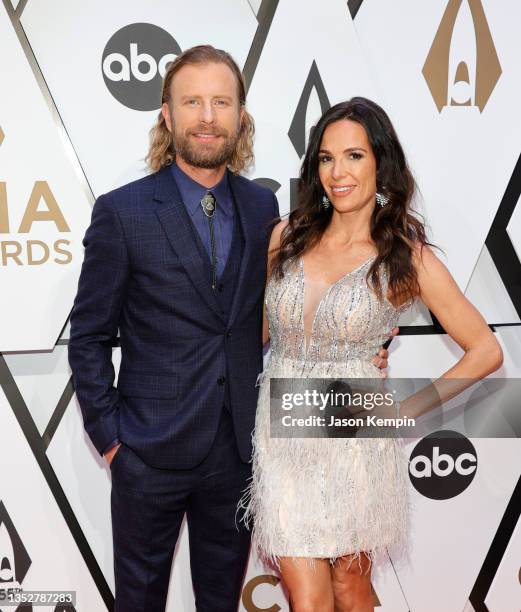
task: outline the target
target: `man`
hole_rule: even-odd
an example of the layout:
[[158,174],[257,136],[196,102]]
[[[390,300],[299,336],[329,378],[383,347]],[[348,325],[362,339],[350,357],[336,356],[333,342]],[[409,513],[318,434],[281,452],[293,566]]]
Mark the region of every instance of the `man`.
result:
[[[237,503],[250,475],[251,441],[257,398],[256,379],[262,368],[262,307],[268,244],[273,221],[278,218],[278,204],[274,193],[238,175],[252,159],[253,122],[245,108],[245,89],[239,69],[229,54],[206,45],[184,51],[170,66],[164,80],[161,113],[152,134],[148,163],[155,173],[98,198],[84,242],[85,256],[72,316],[69,358],[86,429],[97,450],[110,462],[112,477],[111,503],[116,587],[116,611],[161,611],[165,608],[172,558],[183,516],[187,516],[193,586],[198,611],[219,612],[236,611],[249,548],[249,532],[235,524]],[[120,329],[122,360],[116,390],[110,347]]]

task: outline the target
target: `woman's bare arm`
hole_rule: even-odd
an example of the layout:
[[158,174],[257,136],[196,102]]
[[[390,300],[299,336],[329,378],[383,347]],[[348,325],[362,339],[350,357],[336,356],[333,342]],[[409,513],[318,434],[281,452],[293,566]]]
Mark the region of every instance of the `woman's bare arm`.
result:
[[403,412],[411,417],[420,416],[441,402],[446,401],[455,396],[478,380],[485,377],[499,368],[503,360],[502,349],[479,311],[466,299],[446,267],[427,246],[415,253],[415,262],[420,290],[420,298],[436,317],[449,336],[460,346],[465,353],[458,361],[430,386],[412,396],[402,403]]
[[[266,283],[270,276],[273,264],[274,257],[280,247],[281,235],[288,222],[286,219],[278,223],[274,228],[271,235],[268,250],[268,258]],[[266,307],[264,303],[263,310],[262,342],[264,346],[269,340],[269,328],[266,311]]]

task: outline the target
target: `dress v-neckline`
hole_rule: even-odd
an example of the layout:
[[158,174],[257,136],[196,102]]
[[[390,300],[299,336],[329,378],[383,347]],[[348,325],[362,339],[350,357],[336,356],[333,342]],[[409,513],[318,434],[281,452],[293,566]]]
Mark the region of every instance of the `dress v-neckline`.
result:
[[[334,287],[340,284],[353,274],[364,268],[368,263],[376,258],[374,254],[359,265],[343,275],[332,284],[324,283],[328,288],[318,302],[313,317],[309,334],[309,343],[306,337],[306,330],[304,318],[306,293],[306,280],[303,257],[299,257],[301,282],[303,286],[301,307],[302,311],[302,323],[303,347],[303,359],[307,360],[309,350],[312,344],[314,336],[315,324],[321,309]],[[308,281],[308,285],[311,282],[323,282],[321,281]]]
[[[364,261],[358,266],[341,276],[341,277],[331,284],[324,281],[318,281],[312,280],[307,282],[319,282],[327,285],[332,287],[340,283],[348,277],[361,269],[368,263],[376,258],[376,255],[372,255]],[[303,255],[299,258],[302,277],[304,284],[306,283],[306,278],[304,266]]]

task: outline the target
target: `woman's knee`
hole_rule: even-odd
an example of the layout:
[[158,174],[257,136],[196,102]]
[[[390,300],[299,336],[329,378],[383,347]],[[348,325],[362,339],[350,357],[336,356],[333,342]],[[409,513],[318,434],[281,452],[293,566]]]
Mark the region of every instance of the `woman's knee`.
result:
[[295,597],[290,597],[292,612],[334,612],[334,601],[327,598],[324,602],[324,598],[313,594],[304,594],[300,593]]
[[280,558],[280,568],[284,584],[288,591],[293,612],[334,612],[334,598],[332,586],[331,568],[329,561],[324,559],[294,558]]
[[369,559],[364,555],[363,557],[347,557],[337,560],[332,572],[332,586],[336,608],[342,612],[357,608],[360,603],[366,604],[372,600],[371,577],[370,571],[371,563]]

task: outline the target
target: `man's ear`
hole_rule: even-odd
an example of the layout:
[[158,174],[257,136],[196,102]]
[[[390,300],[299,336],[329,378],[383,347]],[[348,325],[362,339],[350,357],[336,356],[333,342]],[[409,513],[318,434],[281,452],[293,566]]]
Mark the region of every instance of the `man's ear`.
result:
[[166,126],[169,132],[172,132],[172,122],[169,107],[167,103],[163,103],[161,108],[161,112],[165,121]]

